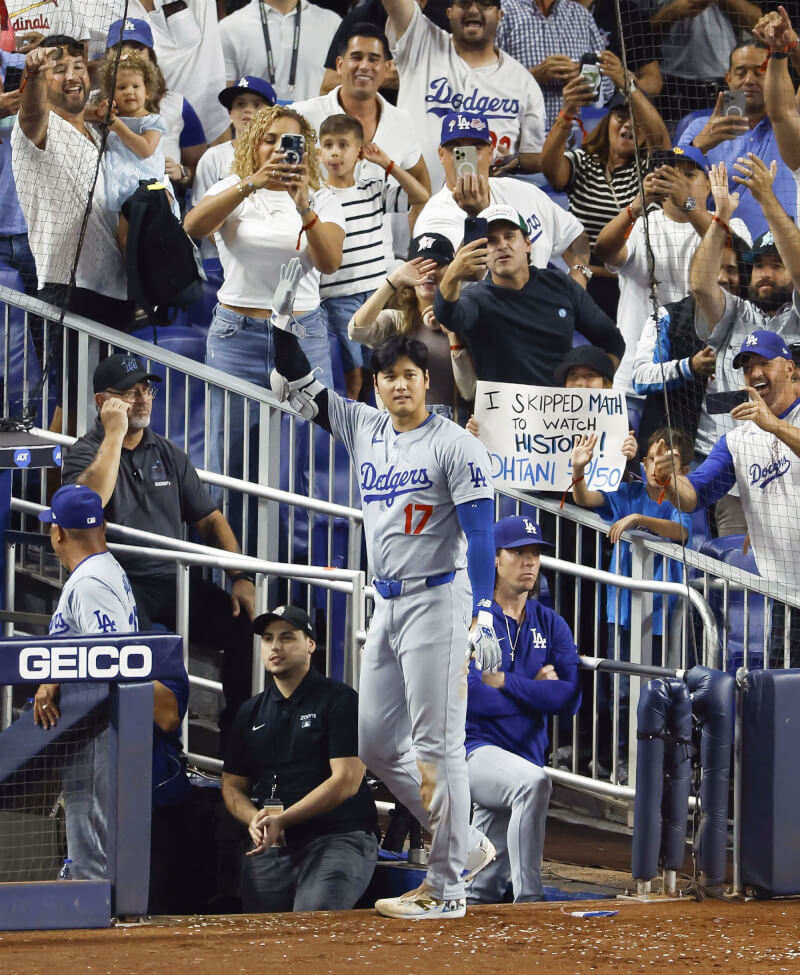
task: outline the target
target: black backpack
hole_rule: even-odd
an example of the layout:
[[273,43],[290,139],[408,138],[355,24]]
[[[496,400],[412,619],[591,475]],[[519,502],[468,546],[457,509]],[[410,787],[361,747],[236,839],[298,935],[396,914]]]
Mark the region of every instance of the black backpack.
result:
[[207,279],[202,266],[199,250],[172,211],[164,184],[156,180],[141,180],[138,189],[122,204],[122,213],[128,222],[126,261],[128,281],[128,296],[150,315],[168,321],[170,309],[185,308],[202,297],[202,282]]

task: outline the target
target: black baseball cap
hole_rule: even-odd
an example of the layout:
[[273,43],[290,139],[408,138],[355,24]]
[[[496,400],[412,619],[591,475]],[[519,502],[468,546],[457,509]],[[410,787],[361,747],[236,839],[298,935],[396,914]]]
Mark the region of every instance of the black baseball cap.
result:
[[454,259],[455,255],[452,243],[446,236],[436,233],[420,234],[411,241],[408,254],[408,261],[420,257],[435,261],[441,265],[450,264]]
[[255,618],[252,623],[252,632],[257,635],[263,635],[264,630],[269,623],[278,620],[282,620],[288,623],[292,628],[301,630],[310,638],[315,639],[314,627],[307,613],[299,607],[293,606],[278,606],[274,610],[261,615]]
[[556,368],[553,373],[555,383],[559,386],[565,386],[567,374],[571,368],[581,366],[592,369],[607,379],[613,381],[614,377],[614,363],[604,350],[596,346],[590,345],[581,345],[573,348]]
[[133,355],[126,354],[115,354],[100,362],[95,371],[93,377],[93,388],[95,393],[110,389],[116,389],[122,391],[130,389],[139,382],[161,382],[161,377],[155,374],[147,372]]

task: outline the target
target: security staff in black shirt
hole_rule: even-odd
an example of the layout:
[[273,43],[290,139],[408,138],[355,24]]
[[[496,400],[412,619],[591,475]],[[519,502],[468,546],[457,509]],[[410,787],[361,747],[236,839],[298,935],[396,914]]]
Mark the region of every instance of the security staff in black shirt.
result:
[[245,855],[242,872],[242,903],[246,913],[351,909],[369,885],[377,857],[376,810],[358,754],[357,695],[351,687],[320,675],[310,666],[315,644],[313,627],[306,613],[298,607],[280,606],[254,620],[253,631],[261,635],[262,660],[273,680],[264,691],[241,706],[234,722],[223,771],[222,793],[228,811],[247,827],[254,847]]
[[[233,553],[240,553],[239,545],[224,515],[215,504],[184,451],[150,429],[152,403],[161,377],[146,371],[134,356],[118,354],[101,361],[94,373],[93,386],[99,415],[94,428],[65,451],[62,475],[64,483],[86,484],[101,496],[107,521],[177,539],[183,538],[184,528],[189,525],[205,544]],[[254,577],[242,572],[228,573],[233,585],[229,594],[203,577],[198,569],[190,572],[190,638],[200,644],[224,650],[222,680],[226,706],[219,721],[224,740],[237,709],[251,694],[252,620],[255,607]],[[176,624],[175,564],[139,555],[124,554],[119,559],[130,579],[137,605],[140,630],[147,631],[157,622],[174,631]]]
[[[500,204],[490,206],[478,216],[486,221],[489,235],[462,246],[439,284],[433,307],[435,319],[449,331],[456,333],[467,345],[479,380],[542,386],[555,386],[553,371],[572,347],[574,331],[582,333],[591,343],[600,347],[610,356],[616,369],[625,350],[625,342],[616,325],[571,278],[560,272],[529,266],[530,244],[528,225],[513,207]],[[461,290],[464,283],[483,276],[487,269],[490,276]],[[590,273],[587,267],[575,265],[587,277]]]

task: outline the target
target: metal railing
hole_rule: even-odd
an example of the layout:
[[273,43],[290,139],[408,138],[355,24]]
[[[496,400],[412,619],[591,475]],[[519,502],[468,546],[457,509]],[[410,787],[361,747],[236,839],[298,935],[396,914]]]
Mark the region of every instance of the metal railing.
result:
[[[350,684],[357,685],[359,650],[365,639],[366,623],[364,612],[366,603],[364,573],[356,570],[323,568],[270,562],[250,557],[228,553],[196,543],[177,541],[162,536],[109,523],[107,527],[112,537],[117,534],[139,544],[133,545],[109,541],[108,546],[113,553],[133,554],[176,564],[176,631],[183,637],[184,659],[191,685],[220,693],[222,684],[192,673],[189,651],[189,567],[193,565],[230,571],[245,570],[256,574],[256,606],[259,613],[267,610],[267,594],[264,579],[269,576],[302,581],[324,589],[343,593],[347,596],[345,678]],[[11,533],[7,543],[6,603],[13,609],[15,598],[15,566],[18,545],[49,546],[47,535]],[[184,718],[183,738],[189,759],[199,767],[214,770],[221,769],[222,761],[192,752],[188,740],[188,718]],[[252,662],[252,681],[254,693],[264,688],[264,671],[260,653],[260,642],[254,639]],[[34,516],[44,509],[42,505],[14,498],[11,509]],[[8,726],[11,719],[10,689],[5,689],[0,712],[0,728]],[[329,647],[333,636],[329,622],[323,640]],[[13,623],[5,622],[5,636],[13,636]]]
[[[362,519],[350,463],[320,430],[311,435],[308,423],[281,409],[267,390],[210,368],[151,342],[128,336],[69,313],[64,318],[65,331],[74,333],[79,346],[79,369],[71,388],[89,389],[92,362],[109,350],[129,350],[163,372],[163,394],[156,402],[168,403],[159,430],[190,453],[204,481],[219,491],[220,505],[239,530],[245,556],[256,555],[264,564],[289,566],[295,578],[316,562],[360,572]],[[684,671],[697,662],[727,669],[734,665],[730,624],[736,599],[741,602],[743,661],[746,666],[755,655],[769,664],[772,625],[779,615],[775,605],[800,609],[800,596],[722,562],[636,532],[625,535],[634,548],[631,579],[604,573],[606,524],[591,513],[568,506],[561,511],[555,499],[506,490],[498,499],[498,515],[532,504],[556,546],[552,557],[542,559],[546,572],[555,572],[551,595],[553,606],[570,623],[580,650],[590,656],[620,658],[624,634],[617,624],[604,632],[603,585],[610,583],[631,591],[629,638],[632,662],[659,663]],[[629,789],[598,780],[598,719],[601,710],[596,676],[591,687],[591,703],[565,728],[555,721],[551,762],[555,778],[583,779],[588,790],[630,799]],[[30,329],[32,313],[57,319],[59,310],[1,287],[0,300],[4,302],[4,409],[8,416],[14,387],[24,400],[35,389],[38,375]],[[611,692],[611,779],[618,779],[619,744],[626,732],[619,724],[621,678],[613,676]],[[652,583],[655,565],[671,558],[685,563],[685,584],[669,589]],[[229,420],[238,409],[246,426],[258,425],[258,444],[254,454],[247,436],[231,443]],[[638,680],[633,677],[627,729],[629,769],[634,769],[634,721]],[[75,406],[76,434],[85,432],[95,412],[89,395]],[[10,375],[13,314],[23,335],[18,374]],[[209,430],[211,391],[224,397],[222,429]],[[40,418],[47,418],[53,399],[47,378],[36,395]],[[670,612],[666,598],[654,613],[653,594],[670,593],[692,611]],[[223,444],[219,471],[208,470],[214,442]],[[782,665],[789,663],[790,626],[784,626]],[[353,658],[346,665],[348,675],[355,680],[358,654],[353,646]],[[36,433],[66,444],[68,438],[40,431]],[[337,524],[347,528],[346,543],[337,538]],[[21,493],[28,497],[25,472],[20,472]],[[587,758],[595,784],[586,782]],[[715,633],[710,602],[720,622]],[[70,377],[64,377],[65,396],[70,394]],[[192,551],[170,540],[173,550]],[[226,557],[210,549],[211,560]],[[368,608],[364,602],[362,637]],[[328,519],[321,531],[316,519]]]

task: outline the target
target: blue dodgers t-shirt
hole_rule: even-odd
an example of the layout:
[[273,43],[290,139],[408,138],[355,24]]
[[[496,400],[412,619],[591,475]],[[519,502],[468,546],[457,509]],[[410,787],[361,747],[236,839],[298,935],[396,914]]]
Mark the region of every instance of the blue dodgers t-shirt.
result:
[[[626,482],[621,484],[616,493],[603,494],[606,502],[595,510],[598,515],[610,524],[630,514],[638,513],[646,516],[680,523],[688,531],[687,546],[691,543],[692,521],[692,512],[679,512],[670,502],[657,503],[648,496],[645,483],[640,482]],[[630,543],[624,540],[614,545],[609,571],[630,577],[632,568],[632,549]],[[626,629],[630,629],[631,590],[622,588],[619,594],[619,626]],[[662,596],[653,594],[653,635],[662,635]],[[617,587],[609,585],[607,589],[607,616],[609,623],[617,622]],[[667,581],[683,583],[683,568],[679,560],[667,559],[668,572]],[[653,579],[660,582],[663,578],[663,558],[656,556]],[[672,614],[677,603],[678,596],[669,596],[667,614]]]

